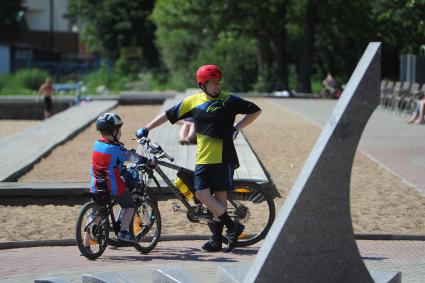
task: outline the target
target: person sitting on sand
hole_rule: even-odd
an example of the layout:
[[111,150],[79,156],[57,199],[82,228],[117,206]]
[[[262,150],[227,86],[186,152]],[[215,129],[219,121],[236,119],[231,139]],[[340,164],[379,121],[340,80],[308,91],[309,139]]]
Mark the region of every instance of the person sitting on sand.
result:
[[425,121],[425,116],[424,118],[425,110],[425,98],[422,99],[416,102],[416,106],[415,110],[412,114],[412,115],[407,122],[410,123],[419,124],[423,124]]

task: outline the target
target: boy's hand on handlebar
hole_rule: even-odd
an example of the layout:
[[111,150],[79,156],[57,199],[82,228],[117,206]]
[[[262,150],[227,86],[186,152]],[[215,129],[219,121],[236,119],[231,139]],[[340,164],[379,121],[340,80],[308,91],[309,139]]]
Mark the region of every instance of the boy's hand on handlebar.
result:
[[143,137],[148,137],[149,131],[149,129],[144,127],[143,128],[139,128],[135,133],[136,137],[139,139]]

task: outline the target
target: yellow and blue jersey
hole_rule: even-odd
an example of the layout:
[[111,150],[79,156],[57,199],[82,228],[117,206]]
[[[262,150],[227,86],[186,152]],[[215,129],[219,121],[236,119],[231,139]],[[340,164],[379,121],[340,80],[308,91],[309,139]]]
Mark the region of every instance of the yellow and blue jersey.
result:
[[234,122],[237,114],[248,114],[255,113],[261,109],[253,103],[226,92],[222,92],[217,98],[208,98],[204,93],[200,93],[187,97],[179,103],[166,111],[166,115],[169,121],[174,124],[179,120],[191,117],[194,121],[197,141],[197,159],[196,164],[211,164],[232,163],[236,169],[239,166],[236,152],[232,136]]

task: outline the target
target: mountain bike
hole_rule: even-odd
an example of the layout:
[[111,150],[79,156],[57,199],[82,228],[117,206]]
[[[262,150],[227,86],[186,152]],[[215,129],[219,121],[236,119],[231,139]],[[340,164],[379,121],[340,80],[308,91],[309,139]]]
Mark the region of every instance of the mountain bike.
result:
[[[140,144],[140,149],[143,155],[155,158],[158,166],[154,168],[144,165],[142,173],[148,195],[153,196],[165,186],[170,194],[182,203],[184,207],[187,211],[186,216],[190,222],[206,224],[212,220],[213,216],[206,206],[199,202],[194,195],[194,172],[184,167],[173,164],[174,158],[169,155],[163,150],[161,146],[153,142],[148,138],[143,138],[136,141]],[[275,207],[272,196],[260,185],[253,180],[245,179],[238,179],[234,181],[234,189],[228,193],[228,200],[227,211],[232,220],[239,222],[245,225],[245,230],[238,242],[239,247],[249,246],[258,242],[265,237],[273,222],[275,217]],[[176,176],[181,179],[190,190],[189,194],[178,189],[177,185],[164,172],[161,167],[169,168],[176,171]],[[188,194],[193,196],[190,200],[186,199]],[[227,239],[223,238],[223,242],[227,243]],[[164,183],[161,185],[158,179]],[[176,208],[181,209],[180,205]],[[169,162],[165,161],[167,158]]]
[[[183,204],[187,211],[186,215],[189,222],[206,224],[214,219],[212,213],[200,202],[194,196],[194,172],[184,167],[173,164],[174,158],[167,154],[160,145],[153,142],[148,138],[140,138],[137,142],[143,155],[155,159],[157,164],[156,168],[143,164],[130,166],[137,170],[139,181],[132,193],[133,198],[136,203],[135,215],[130,227],[130,231],[136,239],[133,244],[136,249],[143,253],[147,253],[153,250],[160,239],[161,231],[161,217],[156,198],[157,194],[165,194],[163,188],[167,188],[169,193]],[[243,247],[255,244],[265,237],[275,218],[275,207],[272,196],[260,185],[252,180],[242,180],[234,180],[234,189],[228,193],[228,200],[227,211],[232,220],[241,223],[245,226],[244,232],[239,238],[237,247]],[[104,192],[99,193],[105,200],[99,199],[99,195],[92,195],[92,201],[84,205],[77,220],[76,234],[78,246],[82,254],[88,258],[95,259],[103,253],[108,243],[112,245],[119,245],[119,241],[109,237],[109,232],[119,232],[119,227],[115,220],[114,208],[120,207],[115,201],[111,201],[109,196]],[[181,191],[177,186],[164,172],[161,167],[169,168],[176,171],[176,176],[183,181],[189,191]],[[90,249],[84,246],[84,237],[88,232],[90,237]],[[175,204],[174,210],[180,209],[179,205]],[[227,244],[227,238],[223,236],[223,242]]]
[[[139,182],[131,192],[132,197],[135,202],[135,213],[129,229],[135,240],[123,243],[116,238],[117,234],[120,230],[120,221],[116,219],[121,210],[117,200],[112,200],[110,192],[106,190],[100,190],[95,193],[90,193],[92,201],[88,202],[83,206],[77,219],[76,228],[76,238],[78,247],[82,255],[90,259],[95,259],[101,256],[105,250],[108,244],[114,246],[124,246],[133,245],[139,251],[143,253],[148,253],[155,248],[160,238],[161,230],[161,219],[159,210],[156,202],[149,197],[144,190],[145,188]],[[115,235],[110,237],[111,231]]]

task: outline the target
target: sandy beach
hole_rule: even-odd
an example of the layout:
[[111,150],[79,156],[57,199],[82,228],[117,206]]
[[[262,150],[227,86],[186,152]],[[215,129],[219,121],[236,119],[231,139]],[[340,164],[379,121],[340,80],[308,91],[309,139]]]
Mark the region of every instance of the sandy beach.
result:
[[[425,217],[423,210],[425,199],[409,186],[375,162],[358,151],[354,162],[351,181],[351,210],[354,230],[358,233],[388,233],[425,234]],[[278,212],[310,152],[321,130],[302,117],[268,99],[253,99],[262,108],[263,113],[258,120],[247,128],[244,132],[253,149],[262,162],[283,198],[274,199]],[[81,205],[68,206],[58,205],[34,205],[20,206],[0,205],[0,216],[4,229],[0,229],[0,241],[40,239],[55,239],[74,238],[74,229],[75,221]],[[93,123],[77,136],[53,150],[51,154],[34,166],[32,170],[20,178],[18,182],[36,182],[63,181],[88,182],[92,144],[98,136]],[[135,147],[134,141],[131,141],[135,130],[149,121],[158,113],[160,106],[118,106],[115,110],[124,120],[122,139],[128,148]],[[202,234],[208,231],[205,225],[199,225],[187,222],[184,211],[173,214],[171,207],[172,201],[160,202],[163,225],[163,234]],[[2,128],[9,122],[1,121]]]

